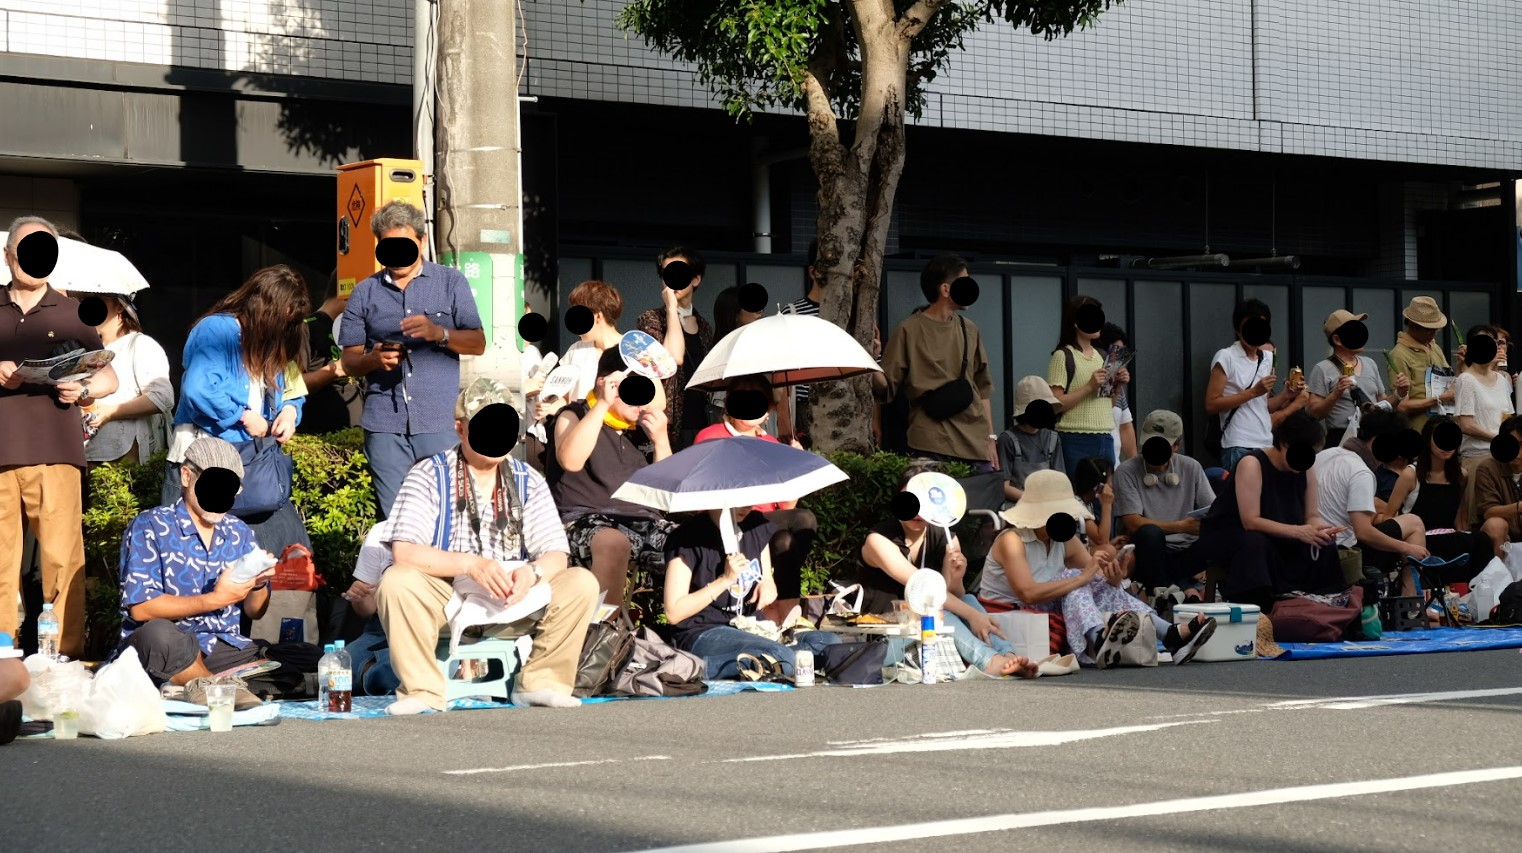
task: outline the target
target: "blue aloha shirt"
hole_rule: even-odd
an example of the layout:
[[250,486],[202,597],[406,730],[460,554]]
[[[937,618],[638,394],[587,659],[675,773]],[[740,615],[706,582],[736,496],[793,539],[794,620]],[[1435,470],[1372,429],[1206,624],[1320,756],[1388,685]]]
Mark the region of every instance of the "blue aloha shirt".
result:
[[[136,517],[124,533],[120,565],[121,585],[121,644],[124,648],[128,637],[142,625],[129,615],[132,607],[162,595],[193,596],[211,592],[225,567],[258,547],[251,527],[230,514],[215,526],[210,551],[203,545],[183,498],[170,505],[147,510]],[[240,650],[253,642],[240,634],[241,603],[178,620],[179,630],[195,635],[203,654],[210,654],[217,639]]]

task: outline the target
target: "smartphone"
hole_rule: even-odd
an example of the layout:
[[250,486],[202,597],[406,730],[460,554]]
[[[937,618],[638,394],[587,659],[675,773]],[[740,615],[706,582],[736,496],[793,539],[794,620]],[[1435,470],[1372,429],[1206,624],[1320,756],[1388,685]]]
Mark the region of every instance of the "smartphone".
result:
[[397,351],[401,351],[404,347],[404,342],[397,340],[382,340],[379,344],[377,348],[382,350]]

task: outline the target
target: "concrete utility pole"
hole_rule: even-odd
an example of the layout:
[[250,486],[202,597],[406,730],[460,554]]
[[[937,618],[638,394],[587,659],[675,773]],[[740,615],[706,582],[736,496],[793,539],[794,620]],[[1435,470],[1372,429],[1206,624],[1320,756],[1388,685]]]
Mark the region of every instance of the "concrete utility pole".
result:
[[442,262],[459,267],[470,281],[488,331],[488,351],[464,367],[462,379],[488,374],[514,389],[520,384],[516,326],[521,311],[521,206],[516,39],[517,0],[438,0],[435,148],[436,153],[434,242]]

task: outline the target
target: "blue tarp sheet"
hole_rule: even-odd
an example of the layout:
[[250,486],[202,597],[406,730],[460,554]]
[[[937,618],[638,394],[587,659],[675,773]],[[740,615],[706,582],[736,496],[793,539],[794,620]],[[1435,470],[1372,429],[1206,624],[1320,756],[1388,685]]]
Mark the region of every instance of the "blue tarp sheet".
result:
[[1489,628],[1471,627],[1467,628],[1438,628],[1404,632],[1386,632],[1379,641],[1365,641],[1313,644],[1280,642],[1287,653],[1273,660],[1306,660],[1336,658],[1522,648],[1522,627]]

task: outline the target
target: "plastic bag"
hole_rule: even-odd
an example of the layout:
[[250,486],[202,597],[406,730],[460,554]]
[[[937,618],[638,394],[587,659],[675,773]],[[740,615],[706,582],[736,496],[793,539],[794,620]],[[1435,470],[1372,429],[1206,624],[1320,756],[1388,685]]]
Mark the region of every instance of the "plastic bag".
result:
[[54,659],[39,654],[35,654],[26,658],[23,663],[30,677],[30,686],[19,698],[22,703],[24,716],[32,720],[48,721],[52,719],[53,689],[53,673],[57,670],[67,669],[77,671],[80,678],[88,678],[88,674],[80,662],[57,663]]
[[[1471,580],[1470,585],[1472,600],[1471,610],[1473,621],[1479,623],[1489,621],[1492,611],[1498,603],[1501,592],[1513,582],[1512,575],[1507,565],[1499,558],[1493,558],[1478,575]],[[1517,552],[1522,549],[1512,549]]]
[[161,696],[144,670],[136,654],[129,652],[101,669],[91,683],[81,708],[80,731],[104,739],[115,739],[164,732],[168,723]]

